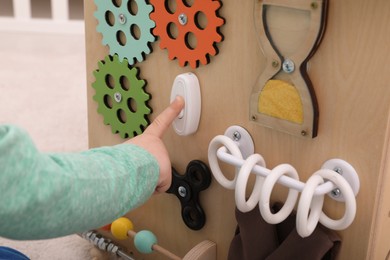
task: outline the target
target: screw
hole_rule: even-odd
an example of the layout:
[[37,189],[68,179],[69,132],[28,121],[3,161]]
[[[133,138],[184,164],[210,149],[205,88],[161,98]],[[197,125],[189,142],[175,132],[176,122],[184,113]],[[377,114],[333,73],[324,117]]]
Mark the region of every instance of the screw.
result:
[[[331,193],[332,197],[337,198],[341,196],[341,190],[339,188],[335,188],[335,189],[331,191]],[[342,169],[339,167],[337,167],[332,170],[341,175],[342,173]]]
[[331,191],[331,193],[332,197],[337,198],[341,196],[341,190],[338,188],[337,188]]
[[178,191],[179,195],[184,198],[187,196],[187,191],[185,187],[181,186],[179,186]]
[[237,131],[236,131],[233,133],[233,137],[234,141],[239,141],[241,138],[241,134]]
[[302,136],[306,136],[307,135],[307,131],[303,130],[302,129],[301,134]]
[[117,93],[114,93],[114,98],[117,103],[121,102],[122,98],[121,94],[119,92],[115,92]]
[[251,117],[252,121],[256,121],[257,118],[256,115],[252,115]]
[[318,7],[318,3],[316,2],[312,2],[311,5],[310,5],[312,9],[317,9]]
[[287,73],[291,73],[295,70],[295,66],[294,62],[290,59],[285,59],[283,62],[282,67],[284,72],[285,71]]
[[279,62],[275,60],[273,61],[272,62],[272,67],[277,68],[279,66]]
[[118,16],[120,24],[125,24],[126,22],[126,18],[124,14],[119,14],[119,16]]
[[188,20],[188,18],[186,14],[183,13],[178,16],[178,20],[181,25],[183,25],[187,24]]

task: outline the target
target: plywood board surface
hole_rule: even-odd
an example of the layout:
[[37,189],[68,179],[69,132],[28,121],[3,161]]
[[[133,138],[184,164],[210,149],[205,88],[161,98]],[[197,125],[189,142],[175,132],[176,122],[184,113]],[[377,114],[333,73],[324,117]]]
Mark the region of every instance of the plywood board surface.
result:
[[[388,126],[390,91],[389,84],[390,76],[387,64],[390,59],[389,45],[390,41],[390,2],[385,0],[379,1],[350,0],[330,1],[327,29],[322,43],[309,63],[308,73],[315,89],[320,111],[318,135],[315,139],[299,138],[252,123],[249,114],[249,98],[256,80],[264,68],[265,58],[257,40],[253,17],[254,1],[224,1],[219,14],[227,21],[221,30],[225,40],[218,44],[219,54],[211,59],[210,64],[194,69],[188,66],[180,67],[177,60],[169,60],[167,51],[159,48],[160,40],[152,44],[153,52],[141,63],[135,64],[140,70],[140,77],[148,81],[146,89],[153,96],[149,104],[153,110],[152,119],[168,105],[172,83],[177,74],[193,71],[198,77],[201,85],[202,111],[199,128],[196,134],[186,137],[177,136],[171,128],[164,137],[174,168],[183,173],[187,164],[194,159],[202,160],[207,163],[207,152],[208,144],[214,136],[221,134],[231,125],[240,125],[249,131],[255,143],[255,152],[263,155],[270,169],[281,163],[290,163],[298,170],[301,180],[306,181],[327,159],[338,158],[348,161],[358,172],[362,188],[357,197],[357,213],[355,221],[348,229],[338,232],[343,239],[339,259],[366,259],[370,253],[371,239],[375,237],[376,213],[382,186],[381,181],[389,167],[383,167]],[[135,224],[137,230],[148,229],[155,233],[163,246],[182,256],[202,240],[208,239],[217,242],[218,259],[226,259],[229,246],[235,232],[236,222],[234,216],[234,192],[222,188],[214,179],[210,188],[202,193],[200,199],[207,216],[206,226],[200,231],[189,230],[181,220],[179,200],[170,194],[157,195],[140,208],[128,214]],[[96,30],[97,21],[93,15],[96,7],[92,1],[85,1],[88,87],[89,135],[91,147],[116,144],[123,141],[119,136],[111,133],[110,126],[104,125],[102,116],[97,113],[97,105],[92,99],[95,90],[90,86],[95,79],[92,72],[97,69],[97,63],[108,54],[108,48],[101,44],[102,37]],[[345,209],[343,204],[327,200],[324,209],[330,216],[340,217]],[[229,176],[235,171],[232,167],[224,165],[223,169]],[[273,194],[273,200],[285,199],[283,194]],[[158,259],[158,255],[152,255],[144,259]],[[128,240],[125,245],[131,250],[131,244]]]

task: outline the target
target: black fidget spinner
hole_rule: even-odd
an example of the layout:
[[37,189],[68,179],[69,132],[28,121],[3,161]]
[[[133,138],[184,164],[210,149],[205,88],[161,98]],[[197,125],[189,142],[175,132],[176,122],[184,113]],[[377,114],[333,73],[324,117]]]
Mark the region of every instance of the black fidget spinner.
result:
[[190,229],[199,230],[204,226],[206,219],[205,214],[199,202],[199,193],[209,187],[211,182],[211,172],[207,165],[201,161],[197,160],[193,160],[188,165],[184,175],[179,174],[173,167],[172,170],[172,183],[170,187],[167,191],[167,193],[175,194],[180,201],[182,209],[181,212],[183,221]]

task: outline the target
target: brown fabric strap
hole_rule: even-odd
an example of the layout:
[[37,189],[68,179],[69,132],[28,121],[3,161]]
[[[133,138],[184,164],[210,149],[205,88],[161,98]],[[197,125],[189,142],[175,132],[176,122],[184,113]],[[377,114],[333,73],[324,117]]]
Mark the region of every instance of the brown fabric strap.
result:
[[[276,225],[272,225],[265,222],[261,216],[258,207],[249,212],[243,213],[236,209],[235,214],[238,225],[229,250],[228,260],[287,260],[291,259],[310,260],[332,260],[336,258],[341,242],[337,234],[333,231],[328,230],[319,224],[312,235],[306,238],[301,238],[297,233],[295,226],[295,214],[291,214],[284,222]],[[275,213],[281,208],[281,204],[275,204],[273,208]]]

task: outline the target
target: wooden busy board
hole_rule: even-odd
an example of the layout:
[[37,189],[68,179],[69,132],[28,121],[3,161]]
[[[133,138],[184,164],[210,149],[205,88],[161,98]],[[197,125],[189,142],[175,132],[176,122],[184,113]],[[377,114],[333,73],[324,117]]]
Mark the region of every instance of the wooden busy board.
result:
[[[153,96],[149,104],[153,108],[152,121],[169,103],[172,84],[177,75],[186,72],[192,72],[197,75],[201,85],[202,113],[198,130],[193,136],[178,136],[171,128],[164,138],[173,166],[183,174],[188,163],[195,159],[207,162],[207,149],[212,138],[223,133],[231,125],[243,126],[251,135],[255,144],[255,152],[262,155],[271,169],[281,163],[289,163],[297,169],[301,180],[305,181],[328,159],[339,158],[349,162],[359,174],[361,186],[357,199],[357,215],[352,225],[347,229],[339,232],[342,242],[339,259],[385,259],[390,247],[388,236],[390,228],[390,167],[388,150],[389,146],[390,100],[390,76],[388,62],[390,58],[390,1],[384,0],[373,1],[357,0],[330,0],[326,32],[321,44],[309,63],[308,74],[313,84],[318,102],[319,113],[318,134],[316,138],[301,138],[262,126],[251,121],[249,104],[253,86],[265,67],[266,58],[261,51],[254,26],[254,0],[237,1],[225,0],[219,12],[226,22],[220,29],[225,39],[217,45],[219,53],[211,58],[210,63],[194,69],[189,66],[181,67],[177,60],[168,59],[167,50],[159,49],[159,41],[152,44],[153,51],[143,62],[135,64],[140,70],[140,77],[147,80],[146,90]],[[226,189],[213,180],[210,187],[199,196],[208,220],[202,230],[196,231],[188,229],[181,219],[180,204],[176,197],[169,194],[155,196],[144,205],[127,215],[135,224],[136,230],[147,229],[153,231],[159,239],[159,244],[181,256],[201,241],[208,239],[217,243],[218,260],[226,259],[230,243],[236,228],[234,192]],[[89,141],[91,147],[117,144],[123,141],[118,135],[112,134],[110,126],[104,125],[102,116],[97,113],[97,104],[93,101],[94,89],[90,86],[95,80],[93,72],[108,53],[108,47],[101,44],[103,36],[96,32],[97,21],[94,16],[96,8],[94,1],[84,1],[85,8]],[[344,211],[344,205],[329,199],[325,203],[325,211],[332,217],[340,217]],[[282,188],[272,194],[274,200],[284,200],[287,188]],[[139,257],[130,240],[118,242]],[[270,19],[283,23],[284,13],[275,11]],[[279,39],[282,45],[292,43],[293,32],[285,39]],[[224,164],[223,169],[227,175],[234,173],[233,167]],[[143,259],[159,259],[159,254],[143,255]],[[300,28],[296,34],[303,33]]]

